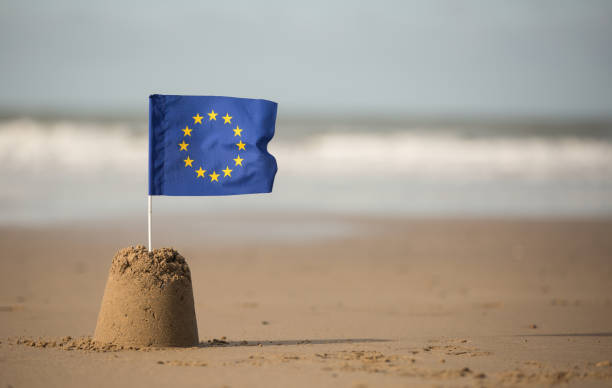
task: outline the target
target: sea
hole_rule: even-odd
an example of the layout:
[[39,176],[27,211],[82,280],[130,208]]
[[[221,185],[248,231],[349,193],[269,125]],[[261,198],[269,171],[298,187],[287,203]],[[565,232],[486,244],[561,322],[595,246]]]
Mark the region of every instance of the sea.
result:
[[[527,122],[484,120],[389,120],[342,118],[279,117],[274,138],[269,145],[269,151],[277,158],[278,170],[273,192],[269,194],[221,197],[154,197],[154,213],[175,217],[185,215],[312,214],[394,217],[484,217],[501,218],[612,217],[612,124],[596,122],[553,122],[542,120]],[[0,118],[0,225],[32,225],[120,219],[145,216],[147,204],[148,133],[146,121],[133,119],[70,119],[16,116]]]

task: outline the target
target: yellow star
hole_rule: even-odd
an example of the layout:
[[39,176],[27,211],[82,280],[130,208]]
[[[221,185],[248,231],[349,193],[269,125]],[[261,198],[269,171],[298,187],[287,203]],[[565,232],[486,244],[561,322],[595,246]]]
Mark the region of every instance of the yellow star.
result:
[[191,136],[191,133],[192,129],[189,129],[187,125],[184,130],[183,128],[182,131],[184,132],[184,136]]
[[187,142],[186,144],[184,140],[183,139],[182,143],[180,143],[178,144],[180,148],[179,152],[180,151],[184,151],[183,150],[187,151],[187,148],[189,144]]
[[247,144],[244,144],[240,139],[240,142],[236,144],[238,146],[239,150],[245,150],[245,145]]
[[227,112],[226,115],[222,117],[224,120],[224,124],[231,124],[231,122],[232,116],[229,116],[229,115]]
[[190,159],[189,155],[188,158],[184,160],[185,164],[185,167],[189,166],[193,168],[192,163],[194,160]]
[[196,115],[197,116],[193,116],[194,122],[194,124],[200,123],[201,125],[202,123],[203,116],[200,116],[198,112]]
[[203,178],[205,177],[204,173],[208,170],[203,170],[201,166],[200,166],[198,170],[195,170],[195,171],[197,174],[197,178],[201,177]]
[[230,169],[229,170],[229,166],[226,166],[226,169],[222,170],[224,173],[224,177],[228,177],[227,176],[231,177],[231,172],[234,170]]
[[218,182],[219,173],[218,175],[216,172],[217,171],[213,171],[213,172],[214,173],[210,174],[209,175],[211,179],[211,183],[212,181],[216,181]]
[[241,129],[237,126],[234,130],[233,128],[234,134],[234,136],[240,136],[241,138],[241,131],[242,133],[243,129]]
[[237,158],[233,159],[235,161],[235,165],[238,166],[238,165],[243,166],[242,164],[243,158],[240,158],[240,155],[238,155]]
[[208,113],[210,121],[211,120],[215,120],[216,122],[216,117],[218,114],[219,113],[215,113],[214,110],[211,110],[211,113]]

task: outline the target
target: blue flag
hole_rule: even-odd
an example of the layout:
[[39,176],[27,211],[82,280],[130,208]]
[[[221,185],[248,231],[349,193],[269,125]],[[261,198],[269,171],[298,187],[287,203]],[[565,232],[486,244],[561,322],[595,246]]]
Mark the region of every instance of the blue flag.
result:
[[215,196],[271,192],[277,168],[276,161],[267,150],[267,144],[274,135],[277,107],[276,103],[265,100],[211,96],[150,95],[149,97],[149,195],[198,196]]

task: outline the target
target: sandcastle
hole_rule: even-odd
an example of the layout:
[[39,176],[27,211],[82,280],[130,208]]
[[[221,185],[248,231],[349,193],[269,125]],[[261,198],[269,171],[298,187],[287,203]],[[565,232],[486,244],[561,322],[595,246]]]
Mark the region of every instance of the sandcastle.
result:
[[131,346],[194,346],[198,344],[198,333],[195,312],[190,270],[184,258],[174,249],[166,248],[156,249],[149,253],[143,245],[120,250],[113,259],[102,302],[94,335],[94,341]]

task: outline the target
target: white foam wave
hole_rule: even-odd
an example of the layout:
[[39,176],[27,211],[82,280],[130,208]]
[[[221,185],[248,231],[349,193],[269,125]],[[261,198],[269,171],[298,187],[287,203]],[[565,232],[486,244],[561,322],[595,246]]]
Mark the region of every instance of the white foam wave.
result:
[[[268,146],[279,162],[279,173],[304,176],[375,177],[395,176],[468,179],[510,177],[530,179],[551,178],[612,179],[612,143],[591,138],[565,137],[463,137],[457,134],[410,130],[387,133],[365,133],[334,132],[315,135],[300,141],[283,141],[282,132],[291,128],[277,128],[277,137]],[[51,123],[23,119],[0,122],[0,171],[27,171],[38,173],[86,174],[103,171],[115,174],[146,174],[148,143],[144,127],[136,131],[128,124],[83,123],[70,121]]]
[[442,178],[456,177],[461,178],[522,177],[526,178],[561,177],[599,178],[603,176],[612,177],[612,143],[590,139],[566,137],[562,138],[481,138],[467,138],[450,134],[430,134],[424,131],[418,132],[411,131],[386,134],[347,134],[335,133],[325,134],[303,143],[271,143],[270,149],[280,162],[278,168],[290,173],[313,175],[346,175],[370,177],[389,175],[401,175],[419,177]]
[[21,119],[0,123],[0,170],[29,171],[36,173],[58,173],[58,170],[69,173],[88,173],[102,171],[128,173],[141,172],[145,169],[148,146],[146,137],[142,135],[134,136],[128,124],[103,124],[80,122],[70,122],[44,123],[26,119]]

